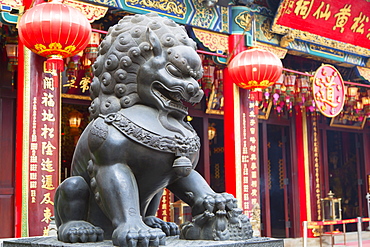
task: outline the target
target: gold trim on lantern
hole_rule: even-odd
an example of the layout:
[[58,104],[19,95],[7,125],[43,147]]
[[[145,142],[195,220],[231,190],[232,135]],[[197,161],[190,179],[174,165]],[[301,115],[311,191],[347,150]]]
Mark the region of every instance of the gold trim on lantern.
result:
[[259,88],[262,89],[266,88],[273,85],[275,83],[268,80],[264,80],[260,82],[258,82],[254,80],[252,80],[247,83],[241,82],[237,83],[239,86],[245,89]]
[[75,50],[76,50],[76,46],[72,45],[66,46],[64,49],[63,47],[60,43],[56,42],[55,42],[48,44],[48,49],[45,45],[41,44],[36,44],[34,47],[36,48],[31,50],[38,55],[44,56],[57,55],[63,57],[68,57],[73,55]]

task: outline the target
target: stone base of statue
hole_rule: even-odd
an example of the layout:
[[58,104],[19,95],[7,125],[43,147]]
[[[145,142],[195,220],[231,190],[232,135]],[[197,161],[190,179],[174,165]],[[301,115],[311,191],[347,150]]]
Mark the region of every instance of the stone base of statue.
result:
[[[257,247],[284,247],[284,241],[280,239],[266,238],[267,237],[253,238],[248,240],[236,241],[217,241],[195,240],[183,240],[176,237],[166,237],[166,246],[186,247],[190,246],[195,247]],[[71,244],[58,241],[55,237],[32,237],[28,238],[22,238],[4,241],[3,243],[3,247],[21,247],[25,246],[30,247],[66,247],[70,246],[91,247],[109,247],[113,246],[112,241],[107,241],[95,243],[79,243]]]

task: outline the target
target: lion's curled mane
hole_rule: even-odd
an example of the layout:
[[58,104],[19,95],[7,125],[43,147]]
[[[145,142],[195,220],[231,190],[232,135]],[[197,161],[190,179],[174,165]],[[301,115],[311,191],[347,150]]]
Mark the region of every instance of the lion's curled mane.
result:
[[152,13],[145,15],[124,16],[118,23],[110,28],[106,37],[100,45],[99,54],[96,61],[93,66],[95,76],[91,84],[90,92],[92,100],[89,110],[92,118],[96,118],[100,114],[106,115],[142,102],[137,93],[137,73],[141,65],[153,56],[152,52],[152,48],[148,41],[146,35],[148,27],[158,36],[164,51],[169,48],[181,45],[189,46],[195,49],[197,44],[189,38],[184,27],[178,25],[172,20],[158,16],[157,14]]

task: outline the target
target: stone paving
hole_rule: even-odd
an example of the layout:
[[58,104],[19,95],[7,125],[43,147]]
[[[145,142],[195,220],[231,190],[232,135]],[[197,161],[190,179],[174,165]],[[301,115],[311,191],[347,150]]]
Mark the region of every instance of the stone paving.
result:
[[[255,238],[247,240],[241,241],[213,241],[191,240],[181,240],[176,237],[167,237],[166,240],[166,247],[186,247],[190,246],[195,247],[284,247],[284,241],[280,239],[264,238]],[[30,238],[22,238],[18,239],[6,240],[3,243],[3,247],[24,247],[28,246],[37,247],[70,247],[74,246],[83,247],[111,247],[113,246],[111,241],[106,241],[98,243],[88,243],[80,244],[82,243],[70,244],[57,241],[55,237],[32,237]]]
[[[343,240],[343,236],[335,236],[335,247],[351,246],[359,246],[357,238],[357,232],[347,232],[346,237],[347,241],[345,246]],[[168,237],[166,244],[171,247],[176,246],[176,247],[187,246],[210,246],[214,247],[218,245],[206,245],[203,242],[203,245],[199,245],[199,241],[190,241],[185,245],[179,245],[179,243],[176,243],[176,238],[172,239]],[[284,247],[303,247],[303,238],[284,238]],[[370,247],[370,231],[362,231],[362,247]],[[307,246],[310,247],[320,247],[319,238],[309,238]],[[331,246],[330,240],[328,237],[324,237],[322,246],[324,247]],[[111,247],[112,245],[110,241],[103,242],[106,245],[99,245],[99,247],[103,247],[107,246]],[[0,247],[3,247],[2,242],[8,239],[0,239]],[[83,245],[86,246],[97,246],[96,243],[92,243],[89,245]],[[216,243],[212,241],[205,241],[207,242],[211,242]],[[73,246],[79,246],[74,244]],[[226,246],[228,245],[223,245]],[[260,245],[255,245],[258,246]]]

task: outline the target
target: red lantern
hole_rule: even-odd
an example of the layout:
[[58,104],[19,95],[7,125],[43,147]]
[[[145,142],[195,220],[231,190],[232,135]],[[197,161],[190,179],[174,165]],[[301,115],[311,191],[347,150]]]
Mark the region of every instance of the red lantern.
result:
[[268,87],[274,84],[278,80],[282,73],[283,66],[281,61],[276,55],[271,52],[264,50],[256,48],[251,48],[253,49],[245,50],[235,56],[231,61],[228,67],[229,73],[234,82],[240,87],[246,89],[263,89]]
[[85,48],[89,42],[91,34],[91,26],[87,19],[81,12],[74,8],[57,1],[56,1],[39,4],[28,10],[22,17],[19,23],[18,29],[19,33],[19,37],[26,47],[37,54],[48,58],[47,63],[47,70],[54,69],[64,70],[63,58],[70,57],[85,49]]

